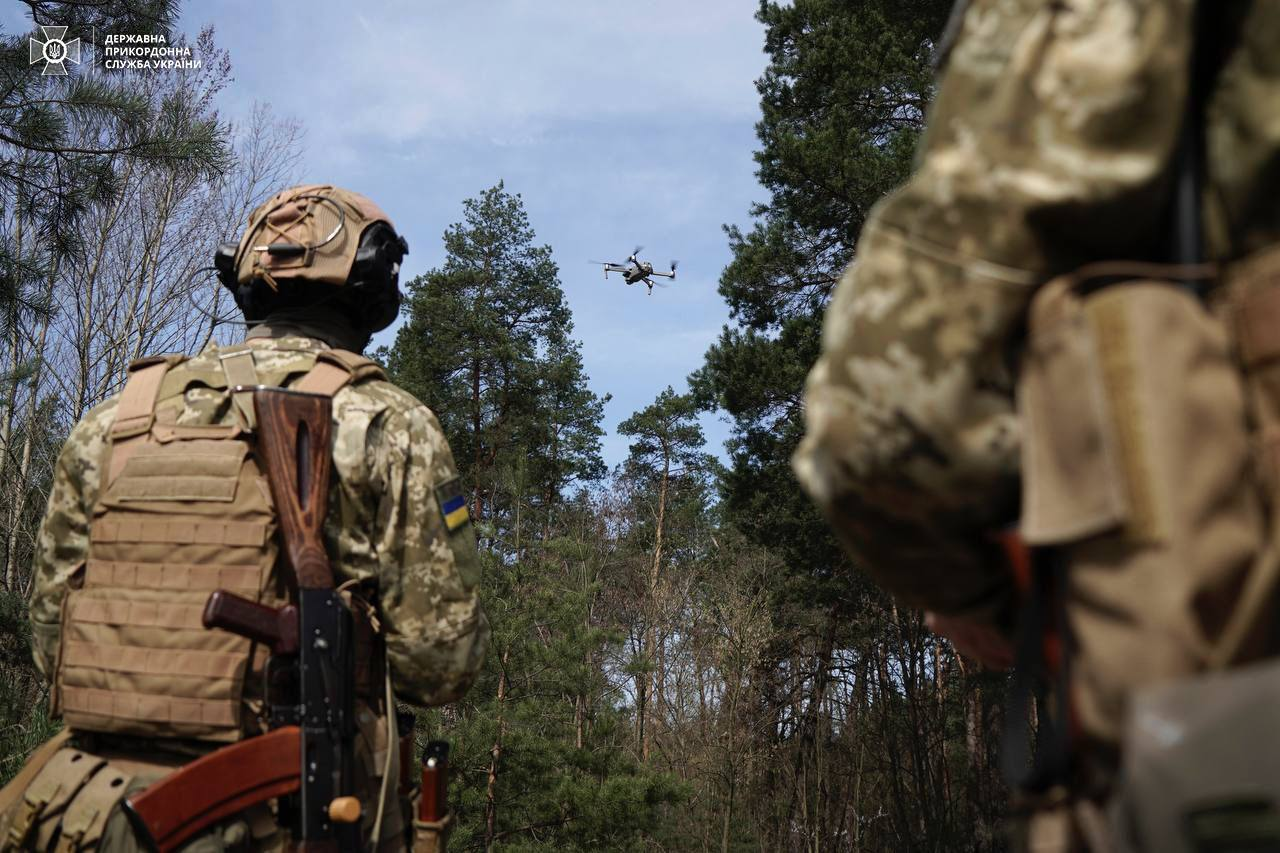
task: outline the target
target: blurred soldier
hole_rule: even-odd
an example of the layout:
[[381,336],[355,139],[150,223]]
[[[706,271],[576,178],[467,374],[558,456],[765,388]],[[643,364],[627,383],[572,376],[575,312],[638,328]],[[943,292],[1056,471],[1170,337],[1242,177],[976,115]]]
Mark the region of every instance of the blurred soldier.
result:
[[[1104,844],[1098,808],[1114,789],[1129,707],[1140,689],[1271,655],[1275,546],[1277,377],[1267,375],[1280,351],[1280,93],[1280,8],[1268,3],[1218,2],[1197,10],[1194,0],[974,0],[960,4],[914,178],[875,207],[827,312],[821,357],[806,382],[807,434],[793,460],[798,476],[861,567],[903,602],[930,612],[930,623],[963,650],[999,667],[1010,664],[1015,624],[1029,637],[1017,652],[1034,666],[1045,630],[1057,630],[1067,655],[1045,663],[1043,675],[1067,684],[1041,719],[1069,740],[1067,760],[1046,765],[1045,746],[1023,802],[1037,814],[1023,842],[1043,851]],[[1024,604],[996,534],[1016,523],[1032,552],[1031,595]],[[1195,265],[1200,239],[1211,265]]]
[[[225,589],[270,605],[290,600],[289,581],[278,567],[274,509],[249,441],[255,419],[251,389],[256,385],[283,386],[333,397],[333,476],[324,537],[338,583],[356,614],[356,780],[366,841],[379,820],[376,849],[404,849],[410,820],[390,780],[398,778],[394,700],[427,707],[455,701],[467,691],[482,663],[490,629],[476,597],[480,563],[450,449],[434,414],[359,353],[399,312],[398,271],[408,247],[382,211],[365,197],[328,185],[285,189],[254,211],[240,243],[221,246],[215,265],[250,327],[243,345],[209,348],[195,357],[159,356],[134,362],[124,392],[93,409],[71,434],[60,456],[39,542],[31,611],[36,662],[53,683],[52,706],[65,722],[73,747],[93,760],[68,760],[70,748],[50,754],[0,806],[0,847],[77,849],[130,850],[136,845],[116,801],[192,758],[266,729],[261,649],[227,632],[202,629],[199,611],[212,590]],[[268,849],[283,845],[286,836],[265,804],[223,824],[193,849]]]

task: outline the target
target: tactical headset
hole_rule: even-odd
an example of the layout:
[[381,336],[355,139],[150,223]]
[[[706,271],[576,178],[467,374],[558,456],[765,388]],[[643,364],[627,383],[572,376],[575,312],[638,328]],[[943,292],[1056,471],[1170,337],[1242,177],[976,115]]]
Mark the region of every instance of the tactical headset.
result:
[[[409,250],[407,242],[370,202],[357,195],[328,187],[316,187],[323,192],[308,192],[310,187],[284,191],[253,213],[250,228],[239,243],[222,243],[215,252],[214,265],[220,282],[231,294],[249,325],[262,322],[272,310],[338,302],[343,312],[351,314],[354,327],[371,332],[386,328],[397,316],[401,298],[398,283],[400,263]],[[326,236],[310,243],[278,238],[267,245],[253,245],[253,241],[273,213],[300,202],[328,206],[337,216],[337,223]],[[367,211],[351,208],[366,217],[377,216],[363,228],[344,283],[329,279],[318,281],[306,274],[307,267],[315,253],[332,243],[351,222],[344,205],[350,205],[352,199],[367,203]],[[244,270],[248,253],[262,253],[267,263],[254,262],[250,271]],[[273,276],[267,265],[282,264]],[[331,290],[326,294],[317,293],[326,283]]]

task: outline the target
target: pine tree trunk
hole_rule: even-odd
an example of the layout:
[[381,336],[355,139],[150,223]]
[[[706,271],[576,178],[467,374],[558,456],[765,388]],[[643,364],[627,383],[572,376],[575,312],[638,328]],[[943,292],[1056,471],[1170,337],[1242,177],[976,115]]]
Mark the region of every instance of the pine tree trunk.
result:
[[482,415],[480,393],[480,363],[478,358],[474,358],[472,362],[472,419],[474,462],[473,523],[478,522],[483,518],[482,494],[480,481],[483,462],[481,432],[481,421]]
[[504,731],[504,705],[506,693],[506,668],[509,658],[509,649],[504,649],[501,660],[501,666],[497,691],[497,728],[494,745],[491,749],[491,762],[489,767],[486,791],[486,808],[484,846],[486,851],[491,851],[494,842],[496,822],[496,787],[498,775],[498,766],[502,751],[502,743]]
[[657,596],[662,555],[665,514],[670,474],[670,448],[664,443],[664,461],[656,517],[655,543],[648,581],[648,612],[646,660],[652,664],[652,698],[651,707],[641,709],[641,759],[647,761],[651,752],[652,726],[646,724],[644,717],[658,710],[661,673],[656,665],[658,634],[657,628],[658,608]]
[[[10,380],[6,395],[6,402],[3,420],[0,424],[0,487],[7,482],[8,460],[10,456],[10,445],[16,409],[18,382]],[[21,351],[18,334],[20,326],[16,305],[9,320],[14,331],[11,354],[8,360],[11,372],[16,373],[20,365]],[[14,251],[20,260],[24,249],[24,219],[21,214],[21,204],[15,204],[15,242]],[[7,562],[4,568],[7,577],[10,571],[10,567]]]

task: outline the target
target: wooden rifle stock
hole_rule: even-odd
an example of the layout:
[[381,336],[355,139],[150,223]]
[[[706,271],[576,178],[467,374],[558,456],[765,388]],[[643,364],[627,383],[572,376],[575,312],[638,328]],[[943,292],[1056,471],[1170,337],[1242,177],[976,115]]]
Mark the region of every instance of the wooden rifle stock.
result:
[[353,705],[354,666],[351,613],[335,590],[333,574],[324,545],[323,524],[327,510],[331,461],[331,397],[268,387],[254,393],[262,459],[278,515],[283,549],[297,581],[300,614],[299,651],[302,740],[300,814],[298,822],[302,852],[359,849],[359,801],[349,796],[354,728]]
[[279,518],[284,550],[293,569],[299,589],[332,589],[334,585],[332,570],[323,544],[323,523],[327,508],[331,460],[330,452],[331,402],[328,396],[265,387],[254,392],[262,457]]

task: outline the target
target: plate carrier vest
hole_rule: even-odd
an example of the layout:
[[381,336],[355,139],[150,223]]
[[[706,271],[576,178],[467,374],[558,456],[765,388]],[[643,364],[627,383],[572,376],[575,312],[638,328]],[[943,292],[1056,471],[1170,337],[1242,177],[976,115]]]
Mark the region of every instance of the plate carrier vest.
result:
[[[255,452],[253,403],[250,389],[259,383],[250,345],[220,350],[221,371],[191,371],[185,386],[173,368],[187,361],[185,356],[155,356],[134,362],[117,406],[99,498],[92,514],[87,565],[75,575],[64,601],[53,705],[70,729],[163,738],[174,737],[228,743],[261,730],[261,676],[268,650],[230,632],[204,629],[201,614],[211,591],[226,590],[273,607],[295,598],[287,570],[277,572],[278,542],[276,513],[266,478]],[[339,350],[298,350],[300,369],[280,381],[293,389],[332,396],[347,384],[386,376],[376,364],[356,354]],[[191,423],[184,392],[194,384],[224,389],[238,415],[233,423]]]

